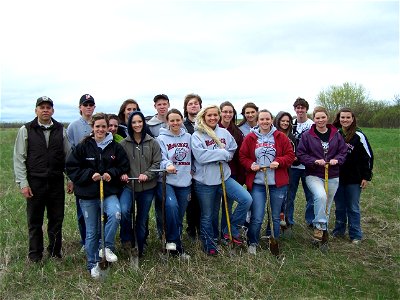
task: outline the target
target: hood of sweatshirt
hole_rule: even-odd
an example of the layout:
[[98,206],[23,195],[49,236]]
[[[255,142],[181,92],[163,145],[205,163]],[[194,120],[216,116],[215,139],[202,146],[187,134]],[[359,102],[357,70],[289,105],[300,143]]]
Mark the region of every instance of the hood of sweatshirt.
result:
[[133,117],[137,115],[139,115],[141,118],[143,122],[143,128],[141,132],[141,143],[143,142],[146,136],[146,121],[144,116],[142,112],[138,111],[134,111],[129,115],[128,124],[128,134],[132,141],[134,140],[134,131],[131,125]]
[[111,133],[107,133],[107,134],[103,140],[99,142],[96,142],[97,146],[102,149],[103,149],[109,144],[113,141],[113,137]]
[[157,114],[153,116],[147,123],[147,124],[151,126],[158,125],[164,123],[162,120],[158,119]]
[[185,135],[186,131],[185,129],[181,127],[180,130],[179,134],[177,135],[173,134],[169,129],[161,127],[159,133],[160,137],[162,135],[170,137],[180,137],[184,135]]

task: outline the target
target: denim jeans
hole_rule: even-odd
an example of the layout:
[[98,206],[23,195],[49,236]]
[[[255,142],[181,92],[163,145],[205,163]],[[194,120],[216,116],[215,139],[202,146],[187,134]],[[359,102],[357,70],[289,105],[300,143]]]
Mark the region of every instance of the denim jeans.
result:
[[[135,192],[135,203],[137,207],[135,222],[135,227],[136,239],[139,252],[139,256],[143,254],[144,245],[146,240],[146,224],[154,195],[155,189],[154,188],[139,192]],[[132,207],[132,189],[125,187],[120,197],[121,209],[121,231],[120,233],[121,241],[127,242],[132,240],[132,227],[131,214],[135,207]]]
[[[185,187],[178,187],[166,184],[166,200],[165,204],[166,222],[166,241],[175,243],[177,247],[177,251],[181,253],[183,252],[181,238],[183,227],[183,220],[188,203],[188,198],[191,190],[191,186]],[[160,181],[157,186],[157,195],[156,199],[160,199],[162,209],[162,184]]]
[[329,221],[330,210],[333,200],[335,194],[337,190],[339,182],[339,178],[332,178],[328,180],[328,200],[325,190],[324,179],[316,176],[306,176],[306,182],[308,187],[313,194],[314,204],[314,211],[315,217],[313,221],[313,225],[318,229],[323,230],[327,230],[327,225]]
[[296,196],[299,184],[301,178],[302,185],[304,192],[306,200],[305,217],[307,224],[312,224],[315,217],[314,214],[314,205],[313,196],[311,192],[306,183],[305,169],[290,168],[289,177],[290,175],[289,182],[289,186],[288,195],[286,203],[286,218],[288,219],[289,225],[295,224],[294,219],[294,203]]
[[[265,185],[253,184],[253,187],[250,193],[253,199],[251,207],[250,206],[251,216],[248,232],[248,244],[259,244],[259,239],[261,227],[264,219],[266,202],[266,190]],[[276,185],[269,185],[269,196],[271,208],[272,219],[274,231],[274,236],[277,240],[279,238],[280,230],[280,214],[282,205],[286,197],[288,186],[286,185],[278,188]]]
[[[218,239],[218,224],[219,210],[222,192],[222,185],[205,185],[195,180],[195,189],[197,197],[198,197],[201,211],[200,228],[200,236],[203,243],[203,247],[206,252],[208,252],[212,249],[216,249],[215,239]],[[238,183],[233,178],[228,178],[225,182],[227,199],[230,204],[235,200],[237,201],[237,206],[234,212],[230,216],[231,230],[232,236],[237,237],[239,236],[238,226],[242,225],[245,221],[247,212],[251,206],[252,200],[251,195]],[[228,230],[227,226],[223,229],[223,233],[227,234]]]
[[[98,252],[102,245],[99,244],[101,228],[101,220],[100,199],[94,199],[88,200],[84,199],[80,199],[79,201],[82,212],[85,219],[86,229],[85,249],[87,256],[87,267],[89,271],[99,260]],[[116,233],[118,229],[121,217],[121,211],[119,201],[116,195],[109,195],[104,200],[104,211],[107,216],[107,221],[104,228],[105,242],[105,247],[109,248],[113,251],[115,247],[114,246]]]
[[82,246],[85,245],[86,232],[85,219],[82,212],[79,201],[79,197],[75,197],[76,201],[76,207],[77,215],[78,227],[80,235],[81,238],[80,243]]
[[336,217],[336,221],[335,228],[333,233],[339,235],[345,235],[346,227],[348,221],[349,236],[351,240],[355,239],[362,240],[362,232],[360,222],[360,208],[359,204],[361,192],[360,184],[339,184],[335,197],[335,201],[336,211],[335,210]]

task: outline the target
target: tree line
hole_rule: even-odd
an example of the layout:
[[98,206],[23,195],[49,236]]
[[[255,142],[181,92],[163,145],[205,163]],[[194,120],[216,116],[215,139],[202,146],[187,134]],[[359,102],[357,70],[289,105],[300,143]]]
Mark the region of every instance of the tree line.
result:
[[[346,107],[352,109],[356,116],[358,126],[362,127],[379,128],[400,128],[400,95],[394,95],[393,99],[389,101],[385,100],[374,100],[370,99],[368,93],[365,88],[361,85],[354,83],[345,82],[343,85],[337,86],[333,85],[321,91],[318,95],[316,100],[316,104],[325,107],[329,113],[332,122],[336,113],[342,108]],[[25,122],[0,122],[0,128],[20,128]],[[68,123],[64,123],[65,129],[68,125]]]

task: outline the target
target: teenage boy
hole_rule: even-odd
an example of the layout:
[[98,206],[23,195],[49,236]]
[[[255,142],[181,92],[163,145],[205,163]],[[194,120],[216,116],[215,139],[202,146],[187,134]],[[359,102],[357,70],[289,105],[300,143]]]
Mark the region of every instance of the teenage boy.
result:
[[155,96],[153,100],[154,102],[154,106],[157,112],[147,123],[149,130],[150,130],[153,137],[157,137],[159,135],[159,131],[161,127],[165,127],[166,125],[166,115],[169,109],[170,105],[168,96],[164,94],[160,94]]
[[[187,227],[186,231],[190,239],[195,240],[200,236],[200,208],[198,200],[196,194],[194,190],[194,185],[192,184],[191,194],[186,211],[186,215]],[[184,125],[189,134],[193,134],[194,130],[195,120],[198,113],[202,107],[202,100],[200,96],[196,94],[189,94],[185,96],[183,109],[185,119],[184,121]]]
[[[49,97],[44,96],[37,99],[35,111],[36,118],[19,129],[15,142],[13,159],[16,182],[19,186],[21,193],[26,200],[29,237],[29,260],[33,262],[40,262],[43,257],[43,229],[44,213],[46,209],[48,222],[47,231],[49,244],[47,248],[49,257],[62,258],[62,226],[64,215],[65,192],[64,187],[64,181],[65,159],[71,149],[63,125],[51,117],[54,113],[53,102]],[[73,189],[72,182],[68,181],[67,188],[67,193],[72,193]]]
[[[295,161],[291,167],[290,174],[288,197],[286,205],[286,214],[289,230],[294,224],[294,203],[300,180],[301,180],[306,200],[306,205],[305,218],[307,225],[311,228],[313,227],[314,213],[314,206],[312,193],[307,186],[305,179],[306,177],[305,170],[305,166],[297,162],[297,156]],[[292,130],[296,140],[295,143],[296,150],[300,141],[302,134],[310,129],[314,121],[308,118],[307,113],[309,106],[308,102],[305,99],[298,97],[293,105],[296,115]]]
[[[72,147],[74,147],[87,136],[91,133],[92,129],[90,123],[91,118],[94,112],[95,106],[95,101],[93,97],[89,94],[85,94],[80,97],[79,103],[79,110],[81,117],[78,119],[70,123],[67,129],[67,133],[68,139]],[[81,239],[80,242],[82,246],[82,250],[84,249],[86,234],[86,229],[84,217],[81,209],[79,204],[79,200],[76,196],[76,206],[78,223],[78,227]]]

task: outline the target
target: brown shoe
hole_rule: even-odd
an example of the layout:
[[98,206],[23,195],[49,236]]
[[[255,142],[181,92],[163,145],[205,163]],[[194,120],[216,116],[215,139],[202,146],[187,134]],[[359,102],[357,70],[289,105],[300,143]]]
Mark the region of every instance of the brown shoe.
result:
[[313,235],[314,239],[321,241],[322,241],[323,234],[323,230],[320,230],[316,228],[314,229],[314,233]]

